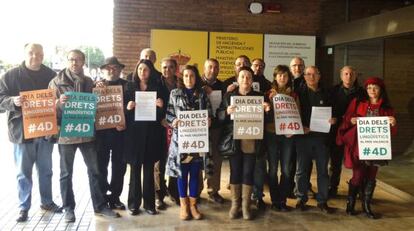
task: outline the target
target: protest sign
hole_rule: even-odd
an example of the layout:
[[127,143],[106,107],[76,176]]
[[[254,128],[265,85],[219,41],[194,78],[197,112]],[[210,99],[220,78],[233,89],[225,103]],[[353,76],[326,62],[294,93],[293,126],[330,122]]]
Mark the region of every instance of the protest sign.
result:
[[178,121],[179,119],[178,128],[178,147],[179,153],[201,153],[209,151],[208,126],[208,110],[197,110],[195,111],[178,111],[177,116]]
[[156,92],[135,91],[135,104],[136,102],[135,111],[135,121],[155,121],[156,119]]
[[96,110],[97,99],[96,95],[92,93],[70,92],[66,92],[65,95],[69,97],[68,101],[63,105],[62,120],[60,134],[60,136],[65,137],[90,137],[94,136],[94,126]]
[[55,103],[56,99],[54,91],[51,89],[47,89],[45,90],[40,90],[20,92],[20,96],[22,97],[22,107],[24,134],[24,138],[27,139],[57,134],[58,132],[57,126],[56,111]]
[[357,117],[357,128],[359,156],[359,160],[391,160],[392,156],[391,145],[390,125],[388,117]]
[[300,114],[296,102],[294,98],[290,96],[282,94],[278,94],[273,97],[273,101],[275,124],[275,130],[277,135],[304,134]]
[[264,113],[263,104],[264,100],[263,96],[232,96],[232,105],[236,106],[235,112],[233,113],[234,117],[234,122],[233,139],[263,139],[263,125]]
[[123,102],[123,95],[122,86],[107,86],[93,89],[93,93],[97,95],[98,99],[97,105],[96,118],[95,124],[96,130],[100,130],[114,128],[118,126],[125,126],[125,117],[123,107],[124,107]]

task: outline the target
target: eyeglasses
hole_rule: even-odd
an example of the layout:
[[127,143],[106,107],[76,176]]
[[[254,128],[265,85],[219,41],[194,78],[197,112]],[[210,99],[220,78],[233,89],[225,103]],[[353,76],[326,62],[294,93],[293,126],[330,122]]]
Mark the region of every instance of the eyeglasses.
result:
[[71,62],[76,62],[74,63],[79,62],[83,62],[83,59],[77,58],[68,58],[68,61]]

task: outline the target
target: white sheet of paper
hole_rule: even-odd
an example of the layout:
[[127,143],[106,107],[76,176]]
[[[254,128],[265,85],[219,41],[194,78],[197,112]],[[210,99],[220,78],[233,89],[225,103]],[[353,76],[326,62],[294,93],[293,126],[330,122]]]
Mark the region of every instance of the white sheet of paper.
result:
[[214,117],[215,115],[216,117],[216,111],[220,105],[222,98],[222,91],[220,90],[214,90],[208,95],[212,108]]
[[330,126],[329,120],[332,116],[332,107],[317,107],[313,106],[312,109],[310,124],[310,130],[312,131],[325,133],[329,133],[329,132],[331,125]]
[[135,121],[155,121],[156,119],[156,92],[152,92],[136,91],[135,98],[136,107],[135,108]]

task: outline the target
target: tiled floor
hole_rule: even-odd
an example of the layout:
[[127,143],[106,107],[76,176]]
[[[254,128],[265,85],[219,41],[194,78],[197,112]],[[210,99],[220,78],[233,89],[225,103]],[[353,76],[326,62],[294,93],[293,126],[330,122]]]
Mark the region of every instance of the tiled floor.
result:
[[[166,211],[161,211],[159,215],[153,216],[142,213],[134,217],[124,211],[120,212],[123,217],[116,219],[108,219],[100,217],[96,217],[93,213],[85,169],[81,155],[77,155],[75,162],[74,181],[74,187],[76,202],[76,212],[77,219],[75,223],[67,224],[63,221],[63,215],[46,212],[42,212],[39,207],[39,200],[37,180],[34,176],[33,198],[32,207],[29,213],[29,221],[17,224],[15,220],[18,213],[15,174],[15,170],[13,162],[12,147],[8,142],[4,128],[5,121],[0,118],[0,137],[2,141],[0,159],[0,203],[0,230],[178,230],[182,231],[223,230],[382,230],[414,230],[414,201],[412,196],[386,184],[379,182],[375,195],[373,210],[382,214],[382,219],[376,220],[369,220],[362,214],[353,217],[345,215],[346,185],[345,181],[349,178],[350,171],[344,171],[338,198],[329,201],[330,205],[336,208],[336,213],[328,215],[320,213],[315,206],[315,202],[312,198],[309,203],[312,207],[311,211],[302,212],[294,210],[287,213],[274,212],[267,209],[263,214],[255,211],[256,219],[249,221],[228,219],[228,210],[231,204],[228,200],[222,205],[213,204],[204,199],[199,207],[205,215],[205,219],[198,221],[182,221],[178,220],[179,208],[167,200],[169,206]],[[380,177],[385,178],[393,173],[394,179],[397,168],[407,179],[403,181],[407,191],[414,190],[414,172],[412,166],[404,166],[405,172],[400,165],[395,165],[392,171],[393,164],[386,170],[380,169]],[[58,179],[59,171],[58,161],[59,157],[55,146],[54,161],[54,172],[53,181],[55,202],[60,204],[59,185]],[[227,200],[230,196],[230,192],[223,187],[227,182],[229,169],[226,163],[222,171],[222,194]],[[128,184],[126,183],[121,199],[126,202]],[[287,205],[294,206],[295,200],[289,200]],[[269,197],[267,191],[265,201],[269,204]],[[313,185],[317,186],[313,176]],[[398,184],[398,180],[389,180]],[[360,202],[356,208],[360,211]],[[202,194],[202,198],[206,198],[206,194]],[[128,182],[128,175],[124,182]]]

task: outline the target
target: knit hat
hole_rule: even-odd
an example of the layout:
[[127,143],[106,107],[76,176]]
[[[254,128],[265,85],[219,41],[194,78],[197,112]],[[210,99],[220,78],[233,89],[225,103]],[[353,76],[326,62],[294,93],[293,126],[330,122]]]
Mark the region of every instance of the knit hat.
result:
[[376,77],[371,77],[367,78],[364,82],[364,88],[368,88],[366,87],[371,84],[377,85],[381,87],[381,89],[384,89],[385,87],[383,79]]

